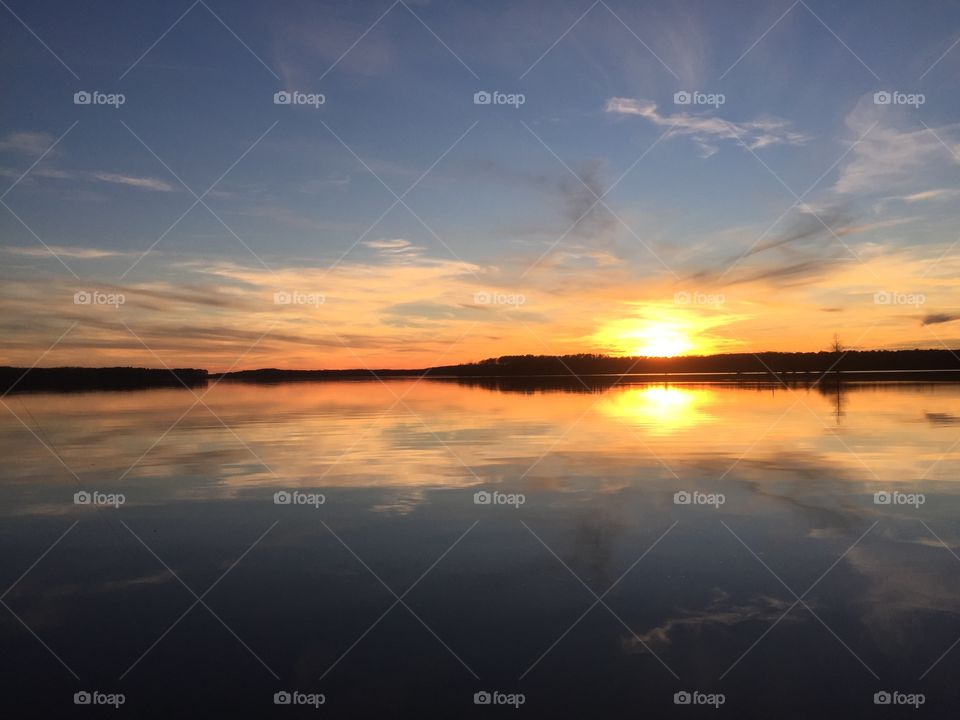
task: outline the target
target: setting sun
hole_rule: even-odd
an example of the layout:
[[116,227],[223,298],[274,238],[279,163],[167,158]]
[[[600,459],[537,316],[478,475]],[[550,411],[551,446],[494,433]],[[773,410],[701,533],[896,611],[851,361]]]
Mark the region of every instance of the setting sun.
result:
[[660,303],[631,302],[631,315],[603,324],[592,337],[593,342],[602,352],[622,356],[669,357],[693,354],[704,355],[731,349],[731,343],[714,333],[714,329],[741,319],[736,315],[711,308],[686,308]]
[[607,348],[616,354],[655,357],[667,357],[683,355],[699,348],[700,344],[694,341],[691,328],[682,320],[671,321],[632,319],[615,322],[605,327],[597,334],[597,338]]
[[628,334],[624,338],[624,342],[636,342],[630,354],[645,356],[655,356],[664,357],[682,355],[693,349],[693,343],[687,334],[682,328],[666,323],[659,323],[655,322],[647,324]]

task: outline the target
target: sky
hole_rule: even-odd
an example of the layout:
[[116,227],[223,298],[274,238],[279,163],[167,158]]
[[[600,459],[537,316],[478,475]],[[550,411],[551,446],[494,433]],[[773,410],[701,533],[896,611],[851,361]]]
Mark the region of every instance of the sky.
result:
[[851,348],[960,348],[960,1],[628,2],[621,0],[266,2],[207,0],[154,3],[1,0],[0,10],[0,209],[0,364],[246,368],[415,368],[513,354],[601,353],[654,355],[826,350],[835,333]]

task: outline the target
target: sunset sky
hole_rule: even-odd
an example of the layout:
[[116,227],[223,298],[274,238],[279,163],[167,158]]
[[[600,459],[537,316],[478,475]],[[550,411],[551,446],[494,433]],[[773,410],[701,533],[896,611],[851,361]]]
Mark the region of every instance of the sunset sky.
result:
[[[8,0],[0,4],[0,235],[2,264],[0,364],[192,366],[216,370],[264,367],[423,367],[508,354],[593,352],[661,355],[826,348],[836,332],[848,346],[864,348],[960,347],[960,5],[930,0],[911,7],[885,2],[626,2],[619,0],[484,2],[346,2],[186,0],[145,5]],[[74,93],[123,94],[123,105],[75,104]],[[307,104],[274,104],[280,91],[300,93]],[[474,94],[498,91],[495,102],[477,105]]]

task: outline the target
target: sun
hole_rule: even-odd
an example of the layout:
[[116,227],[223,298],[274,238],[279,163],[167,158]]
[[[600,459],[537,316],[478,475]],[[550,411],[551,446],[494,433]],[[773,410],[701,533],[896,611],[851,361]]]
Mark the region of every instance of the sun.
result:
[[670,357],[689,355],[706,355],[723,351],[731,344],[714,331],[740,319],[737,315],[726,312],[718,312],[714,309],[679,307],[675,304],[637,302],[631,304],[622,316],[609,320],[598,327],[591,337],[591,344],[604,353],[621,356]]
[[606,344],[614,348],[621,354],[652,357],[669,357],[687,354],[696,347],[686,327],[680,322],[649,320],[632,320],[619,322],[604,329],[602,338]]
[[690,337],[684,329],[667,323],[655,322],[649,322],[632,333],[637,342],[632,349],[632,354],[641,356],[656,357],[672,357],[686,354],[694,348],[694,344]]

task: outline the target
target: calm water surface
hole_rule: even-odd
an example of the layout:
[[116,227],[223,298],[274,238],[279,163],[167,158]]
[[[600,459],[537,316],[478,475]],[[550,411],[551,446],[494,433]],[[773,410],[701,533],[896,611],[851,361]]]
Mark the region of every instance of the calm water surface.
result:
[[[960,573],[960,386],[948,385],[851,386],[833,389],[628,384],[597,392],[498,390],[435,380],[251,385],[223,383],[198,396],[186,390],[8,396],[0,429],[0,592],[1,676],[10,717],[82,713],[140,717],[223,715],[369,717],[465,716],[620,717],[691,715],[746,717],[955,716],[960,703]],[[121,710],[74,707],[75,691],[123,692]],[[921,709],[875,706],[879,691],[925,694]],[[275,707],[275,691],[324,694],[322,707]],[[723,707],[677,707],[675,692],[723,693]],[[522,708],[474,705],[475,692],[523,693]],[[121,506],[74,503],[82,491],[124,497]],[[275,493],[296,491],[298,504],[276,504]],[[477,493],[498,493],[490,504],[476,504]]]

